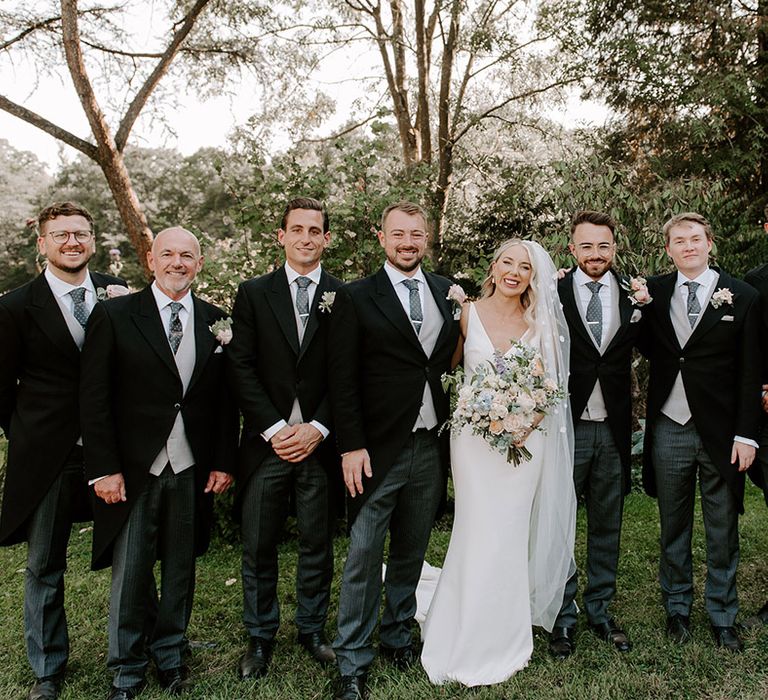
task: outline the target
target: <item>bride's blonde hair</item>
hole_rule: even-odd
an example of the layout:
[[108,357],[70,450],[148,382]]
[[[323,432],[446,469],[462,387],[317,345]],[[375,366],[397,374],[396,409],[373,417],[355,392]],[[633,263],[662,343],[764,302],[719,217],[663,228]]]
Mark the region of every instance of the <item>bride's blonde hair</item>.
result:
[[510,247],[519,245],[525,248],[529,258],[532,269],[528,287],[521,296],[521,305],[525,311],[524,319],[528,325],[532,326],[535,317],[536,295],[534,282],[536,281],[537,271],[534,265],[534,252],[529,242],[518,238],[512,238],[503,242],[496,250],[489,266],[487,275],[480,288],[480,298],[486,298],[492,296],[495,291],[495,282],[493,276],[493,267]]

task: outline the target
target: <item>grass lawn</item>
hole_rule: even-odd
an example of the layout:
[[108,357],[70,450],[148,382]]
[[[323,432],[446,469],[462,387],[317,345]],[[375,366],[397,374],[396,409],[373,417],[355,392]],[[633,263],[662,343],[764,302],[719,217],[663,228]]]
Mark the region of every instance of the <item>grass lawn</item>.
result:
[[[693,610],[694,642],[682,648],[668,642],[663,633],[664,619],[656,581],[658,518],[654,501],[637,493],[627,499],[618,596],[613,611],[630,634],[636,648],[622,656],[581,628],[575,657],[557,664],[546,655],[546,635],[537,633],[534,655],[529,667],[501,686],[471,690],[456,685],[433,687],[419,668],[403,674],[376,662],[370,675],[371,698],[393,700],[440,698],[495,699],[690,698],[725,699],[768,698],[768,629],[745,633],[746,652],[736,656],[714,649],[701,597],[704,579],[704,544],[699,514],[694,543],[697,599]],[[186,697],[190,700],[328,698],[334,673],[317,668],[296,644],[292,619],[295,597],[293,589],[297,552],[294,540],[282,547],[280,592],[284,619],[270,672],[264,680],[244,683],[237,678],[236,665],[246,640],[240,619],[241,599],[238,547],[217,544],[199,561],[196,604],[189,632],[194,648],[191,664],[197,685]],[[90,530],[73,529],[66,591],[71,643],[70,668],[62,700],[89,700],[106,697],[109,681],[105,668],[109,572],[89,572]],[[0,548],[0,700],[24,699],[33,678],[27,665],[23,639],[22,607],[25,546]],[[739,577],[743,618],[755,611],[768,598],[768,542],[765,532],[768,515],[760,493],[749,486],[746,513],[742,521],[742,555]],[[447,546],[450,530],[445,522],[433,534],[427,559],[439,565]],[[337,539],[333,621],[341,566],[347,546],[346,538]],[[150,685],[141,697],[147,700],[166,698],[150,673]],[[584,523],[580,521],[578,557],[583,562]]]

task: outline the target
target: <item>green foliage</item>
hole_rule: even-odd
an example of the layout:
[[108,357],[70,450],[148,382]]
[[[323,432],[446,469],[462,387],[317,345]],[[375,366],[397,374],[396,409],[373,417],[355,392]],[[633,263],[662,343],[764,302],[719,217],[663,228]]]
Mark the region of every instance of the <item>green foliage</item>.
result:
[[0,293],[18,287],[36,274],[36,237],[34,231],[26,225],[27,220],[37,214],[37,202],[41,194],[46,188],[50,179],[43,164],[32,153],[17,150],[11,146],[7,140],[0,138]]

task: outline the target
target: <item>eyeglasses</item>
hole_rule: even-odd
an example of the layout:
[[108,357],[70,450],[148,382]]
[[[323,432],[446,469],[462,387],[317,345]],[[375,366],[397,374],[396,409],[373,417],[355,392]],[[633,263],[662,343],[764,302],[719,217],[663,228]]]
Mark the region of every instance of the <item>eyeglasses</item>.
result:
[[69,241],[70,236],[74,236],[77,243],[85,243],[89,242],[93,235],[91,231],[87,230],[65,231],[51,231],[47,233],[56,244],[63,244]]
[[591,253],[595,251],[602,254],[607,254],[613,249],[614,245],[613,243],[602,243],[595,245],[587,243],[582,244],[578,244],[576,248],[579,252],[587,254]]

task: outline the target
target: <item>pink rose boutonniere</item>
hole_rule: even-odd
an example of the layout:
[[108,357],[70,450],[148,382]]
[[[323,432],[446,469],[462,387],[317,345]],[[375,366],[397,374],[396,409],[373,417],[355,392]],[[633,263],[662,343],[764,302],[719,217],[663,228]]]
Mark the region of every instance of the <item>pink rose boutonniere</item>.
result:
[[455,321],[460,318],[461,312],[461,305],[465,303],[468,299],[467,295],[461,286],[457,284],[454,284],[449,287],[446,299],[454,303],[454,313],[453,317]]
[[217,342],[222,346],[224,346],[230,343],[233,337],[232,324],[232,319],[228,317],[219,320],[209,327],[209,329],[214,336]]
[[712,294],[710,302],[713,308],[717,309],[724,304],[729,305],[733,305],[733,292],[729,289],[725,288],[721,288]]
[[648,291],[646,279],[642,277],[631,277],[627,280],[622,281],[621,285],[624,290],[629,292],[628,297],[631,303],[635,306],[641,307],[646,305],[653,300]]
[[124,286],[115,284],[106,285],[106,288],[100,287],[96,289],[96,296],[98,300],[102,301],[106,299],[116,298],[117,297],[130,294],[130,289]]

